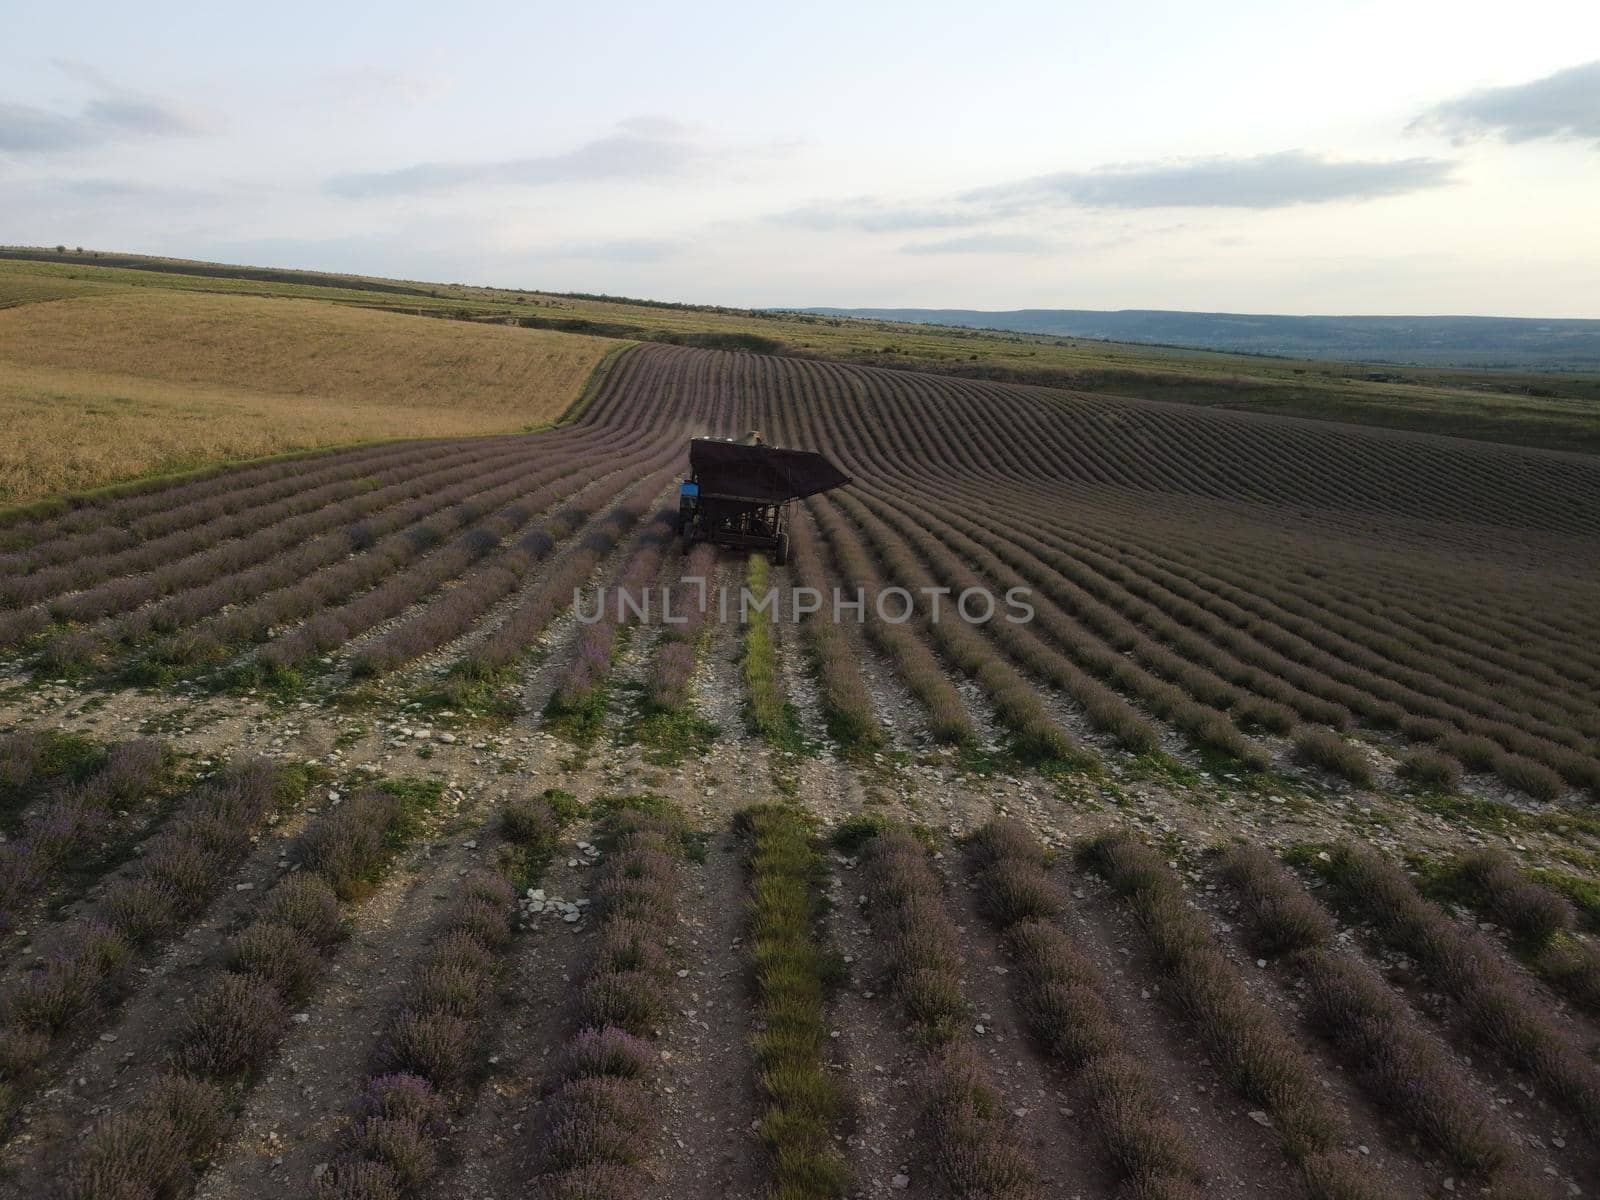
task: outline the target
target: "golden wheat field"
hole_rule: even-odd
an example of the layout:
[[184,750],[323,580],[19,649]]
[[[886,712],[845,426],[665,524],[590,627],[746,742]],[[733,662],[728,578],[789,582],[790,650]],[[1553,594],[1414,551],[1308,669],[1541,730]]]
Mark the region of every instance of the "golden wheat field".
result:
[[516,432],[553,422],[572,402],[612,341],[563,333],[438,320],[292,299],[142,289],[19,303],[0,310],[0,417],[9,435],[0,447],[0,502],[15,502],[133,477],[182,470],[219,461],[375,439]]

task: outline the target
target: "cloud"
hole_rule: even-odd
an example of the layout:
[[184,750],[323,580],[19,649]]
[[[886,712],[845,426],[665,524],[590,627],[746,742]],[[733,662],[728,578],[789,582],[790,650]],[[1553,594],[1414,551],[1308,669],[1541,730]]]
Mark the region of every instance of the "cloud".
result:
[[926,255],[974,253],[981,254],[1035,254],[1046,253],[1053,249],[1053,245],[1048,239],[1020,234],[977,234],[925,243],[909,244],[900,248],[902,253]]
[[1012,210],[1062,203],[1101,208],[1226,208],[1267,209],[1344,200],[1365,200],[1441,186],[1450,182],[1452,163],[1426,158],[1383,161],[1332,161],[1299,150],[1246,158],[1214,158],[1109,166],[1085,172],[1062,172],[967,192],[962,199]]
[[306,96],[306,103],[325,104],[324,96],[332,97],[339,104],[360,109],[388,109],[398,104],[408,107],[416,106],[445,93],[452,89],[449,81],[434,77],[375,65],[348,65],[329,70],[320,76],[321,95],[314,92]]
[[534,252],[537,257],[552,260],[577,260],[634,263],[655,263],[675,257],[685,248],[683,242],[667,239],[639,238],[625,238],[596,242],[561,245]]
[[820,231],[854,230],[874,233],[969,227],[985,219],[984,213],[948,206],[932,208],[886,204],[874,197],[858,197],[853,199],[819,203],[771,215],[767,219],[770,223],[786,227]]
[[354,198],[446,191],[473,185],[536,187],[585,182],[659,179],[685,174],[708,156],[700,145],[684,136],[685,128],[660,118],[635,118],[621,125],[618,131],[558,154],[502,160],[467,162],[429,162],[387,171],[345,175],[329,179],[325,188],[335,195]]
[[1462,139],[1493,134],[1512,144],[1539,139],[1586,141],[1600,149],[1600,60],[1564,69],[1528,83],[1479,90],[1440,104],[1414,121],[1410,128],[1433,129]]
[[98,92],[76,113],[64,113],[24,104],[0,102],[0,150],[20,154],[64,152],[141,137],[187,136],[204,132],[203,124],[170,102],[121,87],[96,70],[83,64],[61,61],[55,64],[64,72]]

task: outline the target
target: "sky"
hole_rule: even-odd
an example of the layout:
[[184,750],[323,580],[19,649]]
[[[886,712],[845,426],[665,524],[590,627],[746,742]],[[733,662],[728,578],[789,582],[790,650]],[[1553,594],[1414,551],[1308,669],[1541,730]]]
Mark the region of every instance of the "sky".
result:
[[1600,5],[1591,0],[1147,3],[1011,2],[967,3],[497,3],[53,4],[0,2],[0,243],[91,247],[264,265],[743,306],[1174,309],[1296,313],[1600,317]]

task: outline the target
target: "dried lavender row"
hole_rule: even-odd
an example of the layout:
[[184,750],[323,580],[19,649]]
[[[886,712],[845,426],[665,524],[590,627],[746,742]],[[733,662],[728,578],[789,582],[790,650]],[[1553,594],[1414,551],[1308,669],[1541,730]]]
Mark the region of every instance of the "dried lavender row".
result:
[[1516,949],[1540,976],[1575,1003],[1592,1012],[1600,1012],[1600,951],[1577,931],[1577,915],[1566,897],[1525,874],[1504,851],[1480,850],[1465,854],[1448,867],[1454,885],[1450,891],[1485,916],[1506,928]]
[[626,491],[598,525],[556,562],[523,598],[501,626],[475,647],[455,670],[459,678],[484,679],[513,662],[534,641],[553,617],[571,605],[574,591],[582,585],[627,531],[639,522],[654,505],[673,473],[669,470],[648,475]]
[[597,733],[604,716],[606,688],[617,651],[619,636],[641,619],[633,604],[642,604],[661,572],[667,545],[676,533],[676,514],[672,508],[663,508],[641,533],[631,554],[615,573],[609,589],[602,589],[597,603],[601,609],[599,619],[582,626],[576,651],[547,707],[547,714],[564,728],[585,740]]
[[1495,1194],[1539,1194],[1513,1177],[1504,1179],[1517,1154],[1517,1142],[1495,1112],[1477,1096],[1463,1072],[1395,994],[1353,954],[1338,949],[1331,918],[1272,855],[1256,846],[1237,846],[1226,853],[1222,871],[1243,901],[1252,938],[1262,954],[1283,954],[1302,979],[1312,1024],[1353,1064],[1364,1087],[1377,1103],[1387,1108],[1464,1173],[1501,1183]]
[[1512,1068],[1529,1074],[1545,1086],[1558,1106],[1581,1120],[1593,1139],[1600,1143],[1600,1070],[1577,1042],[1557,1025],[1544,1003],[1526,991],[1496,949],[1475,932],[1464,929],[1438,907],[1422,897],[1401,868],[1369,847],[1347,844],[1336,847],[1327,862],[1318,864],[1331,880],[1342,906],[1371,920],[1386,941],[1416,958],[1436,988],[1452,997],[1463,1010],[1473,1035]]
[[[329,1200],[393,1200],[416,1193],[437,1173],[449,1128],[452,1094],[460,1090],[470,1062],[475,1029],[481,1024],[493,989],[496,961],[508,948],[518,885],[530,885],[538,876],[519,869],[516,882],[504,867],[477,871],[463,881],[457,906],[408,992],[408,1002],[389,1022],[372,1075],[347,1124],[339,1156],[317,1181],[316,1195]],[[509,859],[541,867],[554,849],[565,818],[546,797],[511,802],[501,823]]]
[[302,836],[295,850],[303,870],[284,877],[264,898],[261,915],[229,942],[228,967],[190,1008],[169,1052],[167,1069],[144,1092],[94,1128],[72,1154],[65,1192],[69,1200],[119,1200],[131,1196],[156,1196],[175,1200],[191,1191],[198,1166],[213,1154],[226,1134],[226,1094],[247,1085],[272,1054],[290,1024],[290,1005],[309,995],[333,948],[346,933],[339,900],[361,897],[401,846],[422,797],[408,790],[401,794],[375,787],[361,791],[321,816]]
[[81,782],[102,764],[104,751],[100,745],[87,737],[46,729],[28,729],[0,735],[0,827],[8,828],[16,815],[24,812],[58,782]]
[[[682,617],[682,623],[664,623],[648,687],[648,704],[657,710],[670,713],[682,711],[689,703],[689,684],[696,666],[699,645],[710,612],[709,593],[717,560],[717,548],[709,543],[698,543],[689,551],[678,583],[671,589],[669,603],[675,618]],[[690,580],[699,580],[698,586],[690,585]]]
[[111,746],[102,767],[86,781],[54,797],[45,807],[36,806],[26,816],[20,837],[0,845],[0,931],[12,927],[21,906],[41,889],[67,860],[93,843],[103,833],[118,806],[134,803],[163,785],[171,766],[171,749],[156,740],[140,739]]
[[[361,490],[359,481],[373,474],[369,459],[335,459],[257,487],[242,489],[151,516],[130,529],[102,527],[84,536],[7,557],[3,568],[11,583],[1,596],[11,607],[41,602],[50,596],[81,588],[115,574],[136,572],[154,564],[179,558],[215,542],[260,528],[262,524],[300,510],[301,502],[320,503]],[[432,447],[390,447],[386,454],[385,474],[401,475],[411,467],[439,457]]]
[[[1490,697],[1472,685],[1472,641],[1453,638],[1450,667],[1434,667],[1426,640],[1408,649],[1405,669],[1395,669],[1378,643],[1365,638],[1366,622],[1382,623],[1382,604],[1354,622],[1340,618],[1338,637],[1318,626],[1317,612],[1281,609],[1258,599],[1291,583],[1314,600],[1330,590],[1279,579],[1278,556],[1220,547],[1207,553],[1255,571],[1257,580],[1242,591],[1214,573],[1163,565],[1174,552],[1196,561],[1193,538],[1157,555],[1143,547],[1174,513],[1162,490],[1181,486],[1174,480],[1156,480],[1149,459],[1129,453],[1126,431],[1141,420],[1136,406],[1115,405],[1103,429],[1116,431],[1113,441],[1062,417],[1078,401],[1024,399],[1018,391],[949,386],[947,381],[800,363],[772,363],[771,372],[812,374],[803,384],[810,441],[835,447],[843,462],[852,463],[865,496],[892,504],[941,541],[950,527],[968,536],[960,551],[969,561],[975,545],[1025,575],[1090,627],[1086,638],[1054,638],[1065,653],[1082,656],[1082,667],[1161,716],[1181,715],[1192,738],[1234,737],[1221,720],[1188,707],[1208,697],[1217,714],[1277,732],[1290,732],[1296,718],[1343,727],[1355,710],[1370,723],[1436,741],[1450,755],[1468,754],[1529,794],[1545,796],[1600,780],[1600,761],[1584,738],[1584,706],[1570,700],[1532,716],[1527,689]],[[1238,457],[1238,446],[1213,438],[1217,463]],[[1069,486],[1075,501],[1093,497],[1092,509],[1075,503],[1066,522],[1061,499]],[[1127,491],[1092,491],[1071,481],[1086,478]],[[1209,471],[1213,464],[1173,463],[1178,472]],[[1303,481],[1283,478],[1284,497],[1303,491]],[[1546,662],[1554,629],[1538,631]],[[1265,433],[1227,426],[1227,438]],[[1303,466],[1320,478],[1327,467],[1307,461]],[[1080,445],[1105,441],[1092,456]],[[1335,578],[1319,563],[1318,578]],[[1585,652],[1568,639],[1571,655]]]
[[[435,440],[423,442],[396,442],[350,449],[293,453],[259,465],[220,465],[178,480],[141,481],[100,490],[89,496],[69,494],[56,500],[57,512],[42,519],[8,523],[0,516],[4,544],[14,553],[38,555],[38,562],[56,562],[84,553],[100,553],[129,544],[130,531],[134,539],[158,535],[176,512],[192,513],[205,505],[213,516],[279,493],[260,491],[262,484],[296,486],[306,475],[332,468],[351,467],[365,473],[403,456],[430,449],[435,453],[449,442]],[[230,508],[208,508],[216,500]]]
[[401,623],[377,642],[363,648],[352,658],[352,671],[358,675],[375,674],[391,670],[445,644],[469,630],[477,619],[526,580],[560,545],[575,535],[593,516],[603,497],[596,495],[567,502],[554,515],[518,537],[509,550],[497,556],[483,568],[461,579],[457,585],[421,610],[403,619]]
[[[334,650],[358,634],[405,610],[498,549],[502,538],[516,531],[539,511],[534,505],[551,505],[560,501],[555,489],[546,486],[525,502],[513,502],[494,516],[438,550],[424,556],[344,604],[317,614],[290,633],[279,637],[261,652],[262,662],[279,669],[296,665],[313,655]],[[540,529],[529,531],[532,543],[507,551],[530,565],[542,551],[545,534]]]
[[579,1000],[579,1023],[549,1099],[537,1160],[539,1173],[533,1192],[543,1200],[630,1200],[643,1194],[647,1179],[645,1168],[659,1119],[652,1105],[650,1078],[658,1059],[650,1040],[666,1017],[675,979],[668,947],[678,920],[679,870],[674,850],[675,828],[660,819],[625,810],[616,815],[615,843],[596,893],[600,945]]
[[1272,1013],[1249,993],[1233,964],[1223,952],[1208,922],[1190,905],[1177,878],[1156,853],[1130,834],[1107,834],[1086,844],[1082,855],[1132,907],[1150,941],[1158,967],[1233,1086],[1251,1102],[1260,1104],[1271,1116],[1285,1152],[1294,1161],[1309,1192],[1320,1200],[1377,1200],[1391,1193],[1351,1158],[1337,1151],[1345,1129],[1339,1113],[1327,1096],[1311,1062]]
[[[988,639],[961,620],[933,620],[930,613],[919,613],[917,619],[929,640],[984,691],[1007,730],[1018,753],[1028,758],[1071,765],[1086,765],[1096,761],[1096,755],[1060,724],[1028,681]],[[837,500],[883,559],[889,575],[897,584],[919,594],[943,586],[915,553],[862,503],[853,496],[840,496]]]
[[[905,625],[885,622],[869,604],[865,627],[868,640],[889,658],[906,686],[927,713],[930,732],[941,743],[962,744],[972,742],[977,736],[964,702],[928,645]],[[836,578],[867,596],[880,595],[886,584],[856,534],[826,499],[813,499],[812,510],[832,554]]]
[[172,936],[198,915],[222,887],[229,871],[246,856],[253,835],[277,808],[304,795],[303,781],[264,760],[251,760],[230,766],[202,786],[167,823],[133,870],[107,890],[94,915],[60,930],[43,964],[21,978],[0,1000],[0,1089],[13,1106],[38,1080],[38,1070],[56,1040],[97,1009],[110,1003],[139,954],[150,954],[159,940]]
[[[377,541],[354,556],[330,564],[169,641],[157,650],[163,661],[194,662],[219,660],[233,642],[264,639],[275,625],[299,622],[264,653],[269,664],[289,666],[312,654],[336,649],[347,639],[405,606],[416,587],[427,587],[428,572],[443,572],[445,558],[463,545],[484,555],[495,548],[495,529],[515,528],[528,518],[557,504],[563,496],[562,480],[577,472],[598,467],[597,459],[578,457],[556,466],[533,468],[523,466],[504,476],[481,481],[494,485],[485,489],[465,484],[461,493],[449,497],[450,507],[420,520],[402,520],[389,530],[374,521],[368,531]],[[458,541],[429,555],[454,532]]]
[[1002,932],[1020,969],[1023,1008],[1035,1039],[1073,1073],[1087,1096],[1090,1115],[1111,1160],[1134,1194],[1147,1200],[1197,1200],[1203,1182],[1189,1138],[1174,1121],[1158,1085],[1127,1038],[1120,1017],[1108,999],[1106,980],[1060,927],[1067,903],[1049,876],[1039,843],[1022,824],[999,818],[982,828],[974,843],[985,909],[993,924]]
[[219,547],[205,556],[204,570],[190,572],[193,583],[183,588],[164,588],[164,598],[138,608],[100,631],[124,643],[136,642],[154,633],[170,633],[230,605],[252,599],[311,573],[316,568],[372,543],[394,530],[417,523],[442,510],[524,476],[542,460],[522,445],[492,452],[453,456],[429,471],[318,510],[303,520],[288,522],[269,531],[271,538],[245,539]]
[[828,610],[832,599],[810,522],[802,519],[791,522],[791,568],[797,588],[812,590],[824,607],[806,616],[800,626],[813,660],[821,686],[822,703],[829,733],[848,754],[869,756],[883,746],[886,737],[872,698],[863,680],[855,647]]
[[892,984],[918,1037],[931,1049],[926,1076],[918,1090],[927,1099],[921,1116],[931,1145],[934,1167],[946,1189],[954,1196],[981,1196],[996,1200],[1029,1200],[1039,1194],[1036,1171],[1014,1140],[998,1096],[966,1041],[971,1016],[963,994],[958,933],[943,903],[940,884],[922,845],[905,829],[893,828],[874,834],[865,851],[875,920],[881,920],[888,943]]

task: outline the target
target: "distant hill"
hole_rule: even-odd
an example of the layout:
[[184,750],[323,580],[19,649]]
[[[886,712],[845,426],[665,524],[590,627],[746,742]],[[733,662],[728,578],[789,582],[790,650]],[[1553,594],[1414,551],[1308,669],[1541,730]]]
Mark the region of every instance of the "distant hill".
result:
[[1129,342],[1292,357],[1413,364],[1600,371],[1600,320],[1446,316],[1292,316],[1145,310],[1030,309],[1003,311],[945,309],[816,307],[798,310],[804,313]]

